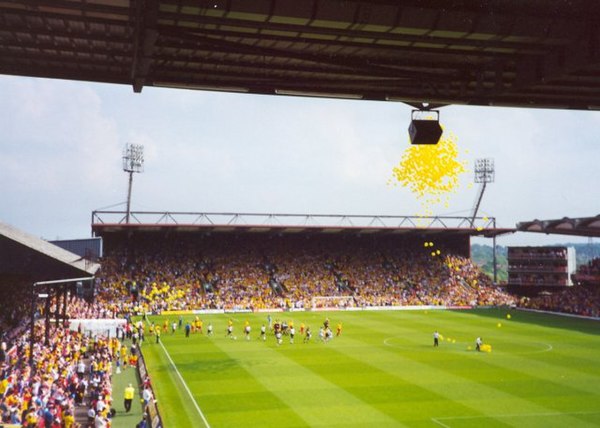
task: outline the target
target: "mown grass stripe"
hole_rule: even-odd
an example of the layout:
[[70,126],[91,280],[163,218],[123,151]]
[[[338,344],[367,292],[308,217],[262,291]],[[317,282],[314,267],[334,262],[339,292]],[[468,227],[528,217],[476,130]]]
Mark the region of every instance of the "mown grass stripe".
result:
[[[282,358],[286,353],[282,350],[275,349],[258,342],[261,351],[250,350],[265,361],[278,361],[276,368],[268,365],[253,365],[249,371],[259,383],[263,384],[267,390],[274,392],[288,407],[292,409],[310,426],[332,426],[338,424],[344,426],[359,424],[378,426],[403,426],[394,419],[374,408],[370,405],[300,364],[288,358]],[[226,342],[221,342],[217,345],[233,359],[240,360],[247,356],[247,350],[241,349]],[[304,347],[303,343],[288,346]]]

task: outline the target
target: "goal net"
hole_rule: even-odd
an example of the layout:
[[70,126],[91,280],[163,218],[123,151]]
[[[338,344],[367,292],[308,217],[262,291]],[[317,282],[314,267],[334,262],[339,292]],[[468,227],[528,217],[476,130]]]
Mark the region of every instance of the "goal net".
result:
[[313,296],[311,299],[311,307],[313,310],[318,309],[343,309],[356,306],[353,296]]

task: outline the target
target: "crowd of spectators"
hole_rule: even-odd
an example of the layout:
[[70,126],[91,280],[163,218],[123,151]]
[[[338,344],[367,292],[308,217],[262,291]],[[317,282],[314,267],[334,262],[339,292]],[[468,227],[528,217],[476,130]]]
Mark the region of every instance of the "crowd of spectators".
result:
[[22,334],[10,348],[3,341],[3,346],[6,350],[2,363],[0,377],[0,422],[34,428],[74,428],[82,426],[74,420],[77,407],[87,406],[88,412],[93,411],[93,415],[87,426],[100,427],[110,427],[112,396],[111,382],[112,364],[121,343],[115,338],[109,340],[93,336],[85,336],[82,332],[74,331],[52,324],[48,335],[48,343],[39,339],[46,336],[43,323],[36,325],[36,339],[31,352],[29,332]]
[[0,338],[5,341],[12,341],[25,329],[29,315],[31,311],[31,302],[30,298],[31,288],[31,284],[24,284],[15,279],[8,277],[4,278],[6,285],[0,283],[0,302],[10,302],[10,305],[4,305],[0,311]]
[[452,253],[450,248],[440,244],[433,253],[417,239],[377,240],[347,238],[299,237],[295,238],[271,236],[262,239],[235,235],[227,237],[210,237],[137,242],[134,250],[119,245],[105,257],[98,287],[106,303],[120,301],[119,305],[135,310],[158,312],[165,310],[200,309],[249,309],[311,307],[313,296],[352,296],[351,306],[432,305],[494,305],[515,304],[514,298],[493,285],[468,258]]
[[583,285],[600,286],[600,258],[594,258],[586,264],[579,266],[576,273],[573,277],[573,281],[577,284]]
[[577,272],[579,274],[589,275],[600,276],[600,258],[595,258],[591,260],[586,264],[578,267]]
[[574,314],[579,315],[593,317],[600,317],[600,287],[596,286],[574,286],[551,292],[544,292],[535,297],[521,299],[520,306],[527,308]]

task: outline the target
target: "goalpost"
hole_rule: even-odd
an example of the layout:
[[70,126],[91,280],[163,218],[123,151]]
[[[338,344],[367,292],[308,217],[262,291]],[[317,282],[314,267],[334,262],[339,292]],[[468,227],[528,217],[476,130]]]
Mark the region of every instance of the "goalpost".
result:
[[356,306],[353,296],[313,296],[311,299],[311,310],[326,309],[343,309]]

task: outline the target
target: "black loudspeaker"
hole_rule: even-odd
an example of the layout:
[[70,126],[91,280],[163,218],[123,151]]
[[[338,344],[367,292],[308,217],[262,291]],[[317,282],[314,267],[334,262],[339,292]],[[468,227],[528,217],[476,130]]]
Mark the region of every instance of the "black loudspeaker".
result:
[[[443,132],[443,131],[439,123],[439,112],[433,110],[431,111],[413,110],[412,115],[411,122],[408,130],[411,144],[437,144]],[[434,114],[438,117],[434,119],[415,119],[415,113],[418,113],[425,114]]]

